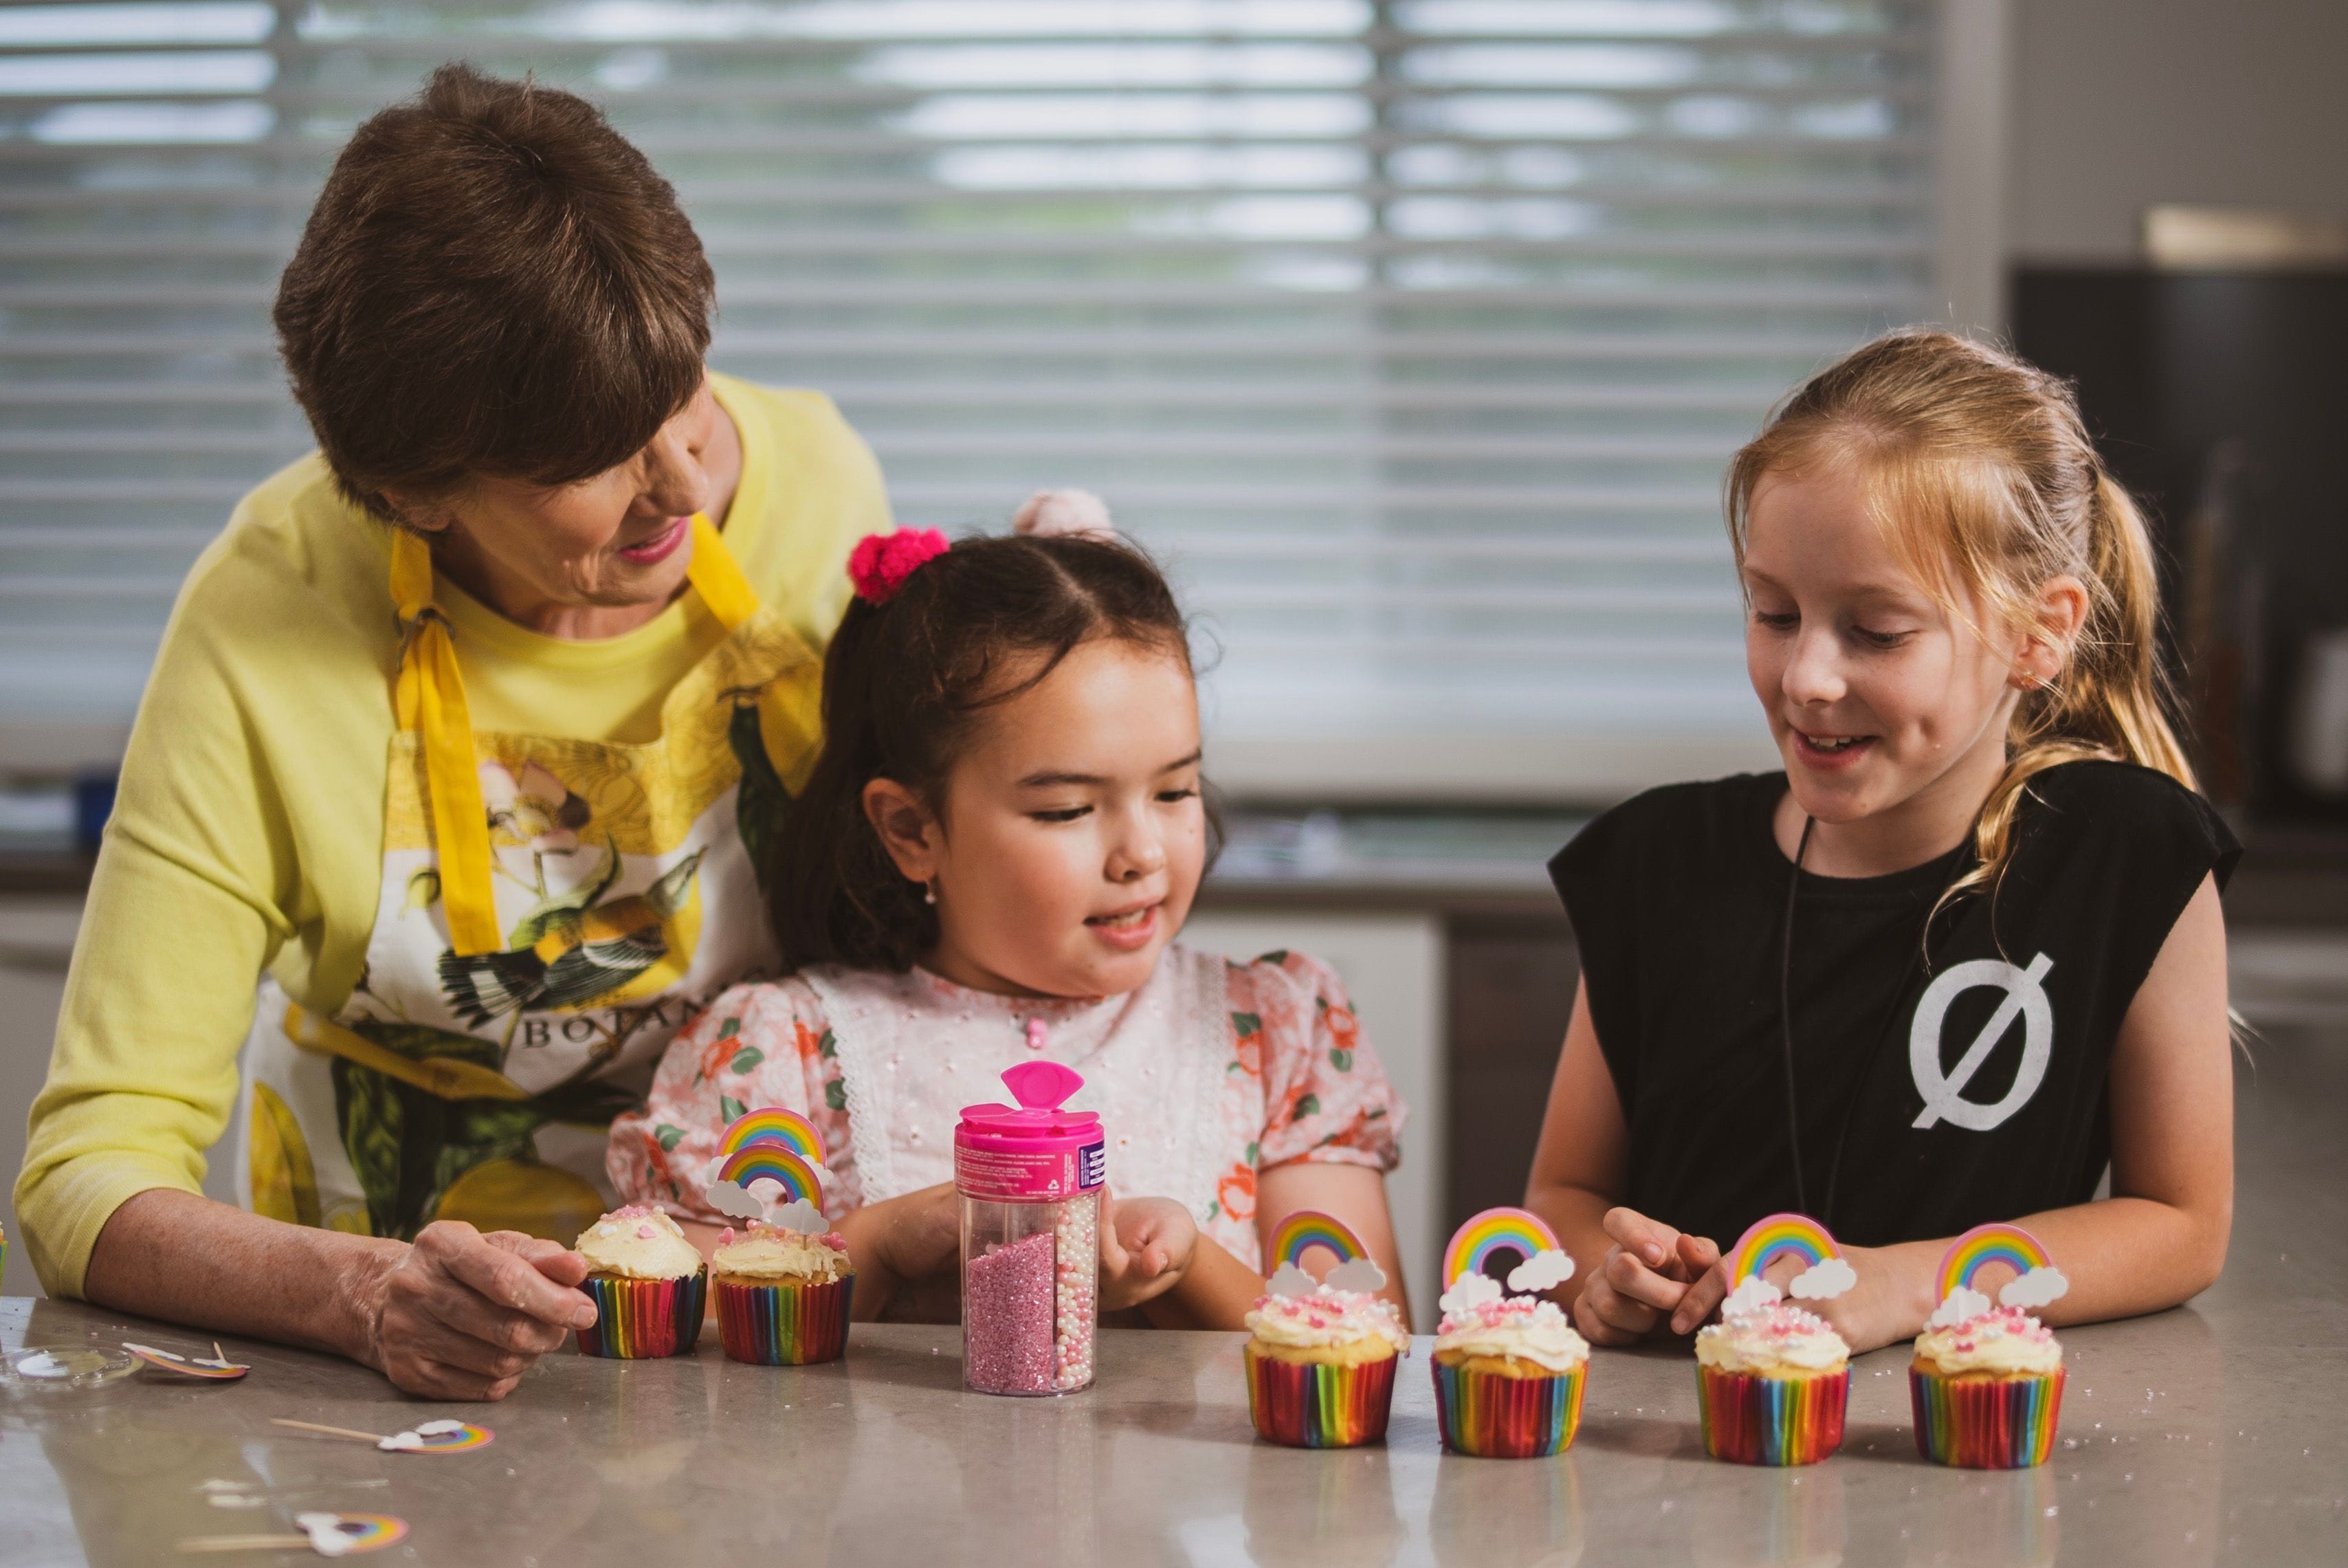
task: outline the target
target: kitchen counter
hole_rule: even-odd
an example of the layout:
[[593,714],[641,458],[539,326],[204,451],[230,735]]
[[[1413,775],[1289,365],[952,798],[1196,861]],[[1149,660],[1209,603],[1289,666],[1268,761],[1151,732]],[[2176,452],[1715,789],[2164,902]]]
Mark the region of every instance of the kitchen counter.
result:
[[[775,1370],[727,1363],[710,1332],[692,1358],[636,1364],[552,1356],[499,1406],[432,1407],[403,1399],[372,1374],[321,1356],[229,1341],[257,1369],[243,1382],[201,1386],[131,1379],[73,1406],[0,1398],[0,1563],[177,1563],[180,1538],[278,1529],[304,1508],[396,1514],[413,1533],[378,1561],[562,1568],[654,1563],[1206,1563],[1566,1565],[1578,1563],[2333,1563],[2348,1554],[2348,1056],[2336,1031],[2275,1030],[2240,1075],[2240,1211],[2227,1276],[2186,1309],[2065,1333],[2071,1379],[2053,1463],[2024,1473],[1942,1470],[1914,1455],[1900,1346],[1856,1362],[1849,1437],[1839,1455],[1808,1470],[1756,1470],[1707,1460],[1698,1444],[1691,1361],[1664,1350],[1596,1355],[1579,1440],[1553,1461],[1481,1461],[1438,1451],[1424,1338],[1404,1369],[1384,1447],[1320,1453],[1272,1448],[1251,1437],[1235,1335],[1104,1333],[1097,1387],[1060,1400],[1014,1400],[963,1394],[955,1330],[860,1324],[842,1364]],[[0,1301],[0,1347],[142,1341],[188,1352],[207,1342],[72,1303]],[[497,1440],[469,1455],[404,1456],[270,1427],[275,1416],[386,1433],[442,1414],[484,1422]],[[215,1509],[201,1486],[237,1481],[265,1506]]]

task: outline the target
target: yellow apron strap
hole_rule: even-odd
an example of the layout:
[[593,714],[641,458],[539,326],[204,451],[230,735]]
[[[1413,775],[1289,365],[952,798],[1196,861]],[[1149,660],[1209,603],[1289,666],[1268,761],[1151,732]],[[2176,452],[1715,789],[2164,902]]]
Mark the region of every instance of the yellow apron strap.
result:
[[283,1020],[285,1036],[296,1047],[316,1054],[337,1056],[446,1099],[487,1099],[517,1101],[531,1099],[530,1093],[492,1068],[448,1057],[410,1058],[368,1039],[335,1022],[289,1002]]
[[401,529],[393,534],[391,588],[406,634],[396,693],[397,720],[402,729],[417,731],[424,757],[442,897],[454,952],[469,957],[505,947],[495,909],[489,834],[466,694],[448,624],[433,603],[433,572],[427,542]]
[[[496,913],[490,840],[469,707],[448,625],[434,603],[434,574],[427,541],[400,529],[393,534],[390,586],[406,634],[395,700],[399,727],[418,732],[424,758],[442,898],[454,953],[471,957],[506,947]],[[808,683],[778,678],[760,695],[761,733],[769,760],[788,789],[798,789],[812,766],[819,727],[818,691]],[[758,614],[759,601],[706,514],[695,513],[688,582],[729,634]]]
[[720,532],[702,512],[693,516],[693,551],[686,577],[711,614],[730,634],[757,614],[760,603],[725,544]]
[[[758,699],[762,741],[770,763],[788,790],[795,794],[803,787],[814,763],[820,734],[819,683],[779,676],[767,684]],[[704,513],[694,516],[694,550],[687,578],[711,614],[730,633],[757,614],[760,603],[718,531]]]

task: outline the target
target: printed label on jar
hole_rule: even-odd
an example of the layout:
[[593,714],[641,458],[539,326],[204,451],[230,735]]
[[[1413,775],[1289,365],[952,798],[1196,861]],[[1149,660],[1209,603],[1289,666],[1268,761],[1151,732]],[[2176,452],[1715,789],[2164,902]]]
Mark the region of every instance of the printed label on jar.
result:
[[1072,1150],[1032,1151],[987,1150],[958,1146],[955,1151],[955,1183],[958,1192],[979,1200],[1003,1202],[1049,1202],[1102,1187],[1105,1180],[1105,1143],[1097,1142]]

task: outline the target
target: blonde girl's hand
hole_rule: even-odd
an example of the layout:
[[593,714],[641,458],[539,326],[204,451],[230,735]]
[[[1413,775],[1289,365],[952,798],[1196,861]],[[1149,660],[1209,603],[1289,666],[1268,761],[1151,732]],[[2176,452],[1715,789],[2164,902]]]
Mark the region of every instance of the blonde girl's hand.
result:
[[[1838,1296],[1789,1301],[1828,1323],[1857,1356],[1918,1333],[1927,1308],[1920,1305],[1928,1292],[1934,1243],[1876,1249],[1843,1246],[1840,1254],[1852,1267],[1859,1283]],[[1722,1259],[1690,1286],[1671,1318],[1671,1331],[1677,1335],[1692,1334],[1715,1314],[1730,1289],[1726,1261]],[[1771,1282],[1784,1290],[1801,1265],[1783,1261],[1771,1274]]]
[[1612,1244],[1573,1304],[1577,1329],[1594,1345],[1621,1346],[1634,1343],[1670,1324],[1676,1333],[1676,1315],[1692,1287],[1719,1264],[1719,1248],[1708,1238],[1689,1235],[1627,1208],[1617,1207],[1607,1212],[1601,1223]]
[[1109,1200],[1106,1222],[1100,1228],[1101,1265],[1099,1297],[1102,1311],[1117,1311],[1138,1305],[1169,1292],[1185,1278],[1195,1254],[1199,1234],[1194,1218],[1179,1202],[1162,1198]]

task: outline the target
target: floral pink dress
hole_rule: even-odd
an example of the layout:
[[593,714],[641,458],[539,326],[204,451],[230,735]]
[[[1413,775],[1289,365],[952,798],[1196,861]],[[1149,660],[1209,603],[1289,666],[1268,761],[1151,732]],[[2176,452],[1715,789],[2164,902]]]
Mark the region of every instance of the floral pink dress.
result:
[[1243,965],[1175,945],[1140,991],[1091,1001],[1025,1000],[972,991],[918,969],[902,975],[816,966],[780,983],[740,985],[723,994],[670,1043],[642,1111],[623,1116],[612,1127],[607,1170],[623,1201],[654,1203],[681,1217],[718,1221],[699,1180],[726,1124],[750,1108],[778,1105],[807,1114],[824,1137],[829,1176],[825,1208],[833,1214],[950,1179],[952,1131],[962,1105],[1008,1099],[999,1071],[1035,1054],[1027,1023],[1042,1020],[1043,1054],[1075,1068],[1087,1081],[1070,1104],[1101,1113],[1107,1136],[1108,1181],[1118,1195],[1174,1197],[1189,1207],[1203,1231],[1251,1267],[1262,1267],[1254,1210],[1260,1172],[1299,1161],[1394,1169],[1404,1111],[1334,974],[1299,953],[1274,953]]

